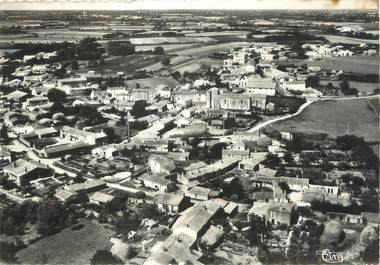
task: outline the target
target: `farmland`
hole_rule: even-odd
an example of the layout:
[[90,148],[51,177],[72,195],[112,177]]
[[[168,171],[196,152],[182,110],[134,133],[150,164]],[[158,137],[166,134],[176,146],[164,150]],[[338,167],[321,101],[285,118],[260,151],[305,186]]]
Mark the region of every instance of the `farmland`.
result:
[[[368,141],[378,141],[379,137],[379,126],[378,115],[365,99],[351,99],[353,100],[337,101],[320,101],[311,105],[300,114],[294,118],[278,122],[271,125],[272,128],[282,131],[293,131],[309,133],[326,133],[332,136],[345,135],[348,131],[348,133],[363,137]],[[378,102],[371,102],[372,105],[377,105],[380,103]]]
[[110,238],[113,234],[113,231],[98,223],[90,221],[81,221],[78,229],[67,228],[57,234],[45,238],[38,241],[17,253],[17,257],[21,263],[26,264],[46,263],[51,264],[89,264],[92,256],[98,250],[109,250],[111,246]]
[[237,47],[249,44],[246,42],[232,42],[228,43],[224,43],[208,45],[205,45],[201,47],[198,47],[186,49],[179,51],[176,52],[176,54],[186,56],[192,56],[200,58],[201,57],[207,56],[214,52],[221,51],[225,51],[235,47]]
[[309,66],[321,67],[322,69],[329,70],[338,70],[336,71],[342,70],[345,72],[349,72],[365,74],[379,74],[379,56],[371,56],[359,55],[361,56],[347,57],[324,57],[323,59],[311,61],[312,60],[304,60],[288,62],[281,62],[281,64],[292,64],[301,65],[306,64]]
[[378,44],[378,40],[366,39],[359,39],[350,37],[331,35],[320,35],[326,38],[329,41],[333,43],[337,43],[354,44],[359,44],[363,43],[372,44]]
[[166,85],[164,86],[174,87],[180,84],[177,81],[171,77],[154,77],[150,78],[146,78],[130,80],[126,81],[126,86],[130,88],[134,88],[139,83],[142,88],[147,87],[156,87],[160,85]]
[[[348,81],[349,84],[351,88],[355,88],[361,93],[372,93],[375,89],[379,88],[379,84],[377,83],[369,83],[352,81]],[[320,80],[320,84],[325,86],[326,85],[331,82],[333,86],[339,88],[341,81],[328,81],[322,80],[321,82]]]

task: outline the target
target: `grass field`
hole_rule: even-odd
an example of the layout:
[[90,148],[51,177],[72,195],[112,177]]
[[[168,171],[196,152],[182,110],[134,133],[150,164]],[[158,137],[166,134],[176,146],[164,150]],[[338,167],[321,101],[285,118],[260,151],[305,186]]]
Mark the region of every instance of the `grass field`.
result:
[[325,57],[321,60],[306,60],[286,62],[279,64],[292,64],[301,65],[306,64],[309,66],[317,66],[323,69],[328,70],[342,70],[345,72],[349,72],[365,74],[379,74],[379,56],[373,56],[357,55],[359,56],[345,57]]
[[135,44],[136,45],[157,45],[161,44],[180,43],[196,43],[203,42],[205,43],[213,41],[213,39],[208,37],[145,37],[141,38],[130,38],[131,43]]
[[333,43],[337,43],[356,44],[365,43],[372,44],[379,44],[379,41],[377,40],[365,39],[359,39],[350,37],[331,35],[320,35],[326,38],[329,41]]
[[211,54],[215,52],[222,51],[226,51],[230,49],[235,47],[239,47],[243,45],[247,45],[249,43],[245,42],[231,42],[227,43],[222,43],[209,45],[205,45],[200,47],[185,49],[176,52],[176,54],[186,56],[191,56],[200,58],[201,57],[206,57]]
[[[366,93],[372,93],[376,88],[380,88],[379,84],[377,83],[369,83],[352,81],[348,81],[351,88],[354,88],[358,89],[359,92]],[[332,83],[334,87],[338,87],[339,89],[339,84],[343,81],[329,81],[321,80],[320,83],[322,85],[326,85],[330,82]]]
[[180,84],[177,81],[171,77],[151,77],[153,78],[149,78],[135,79],[126,81],[126,84],[128,88],[135,88],[137,83],[139,83],[141,88],[150,87],[150,88],[154,88],[160,85],[164,85],[170,87],[175,87]]
[[65,229],[59,233],[40,240],[30,245],[26,248],[18,252],[16,256],[22,264],[32,264],[41,263],[44,258],[46,264],[89,264],[92,256],[98,250],[109,250],[111,247],[110,238],[113,234],[112,230],[100,224],[86,220],[79,222],[84,226],[76,231],[70,228]]
[[184,44],[169,44],[151,45],[140,45],[136,46],[136,51],[141,51],[154,50],[155,47],[159,46],[163,47],[165,52],[172,52],[177,50],[181,50],[183,49],[197,47],[204,44],[194,43],[186,43]]
[[[353,100],[331,101],[321,101],[314,103],[307,108],[299,115],[294,118],[278,122],[270,125],[273,129],[296,132],[319,133],[327,133],[333,137],[346,134],[348,129],[349,134],[354,134],[363,137],[368,141],[378,141],[380,136],[379,131],[379,124],[378,115],[368,103],[367,99],[351,99]],[[371,100],[371,104],[376,106],[380,102]]]

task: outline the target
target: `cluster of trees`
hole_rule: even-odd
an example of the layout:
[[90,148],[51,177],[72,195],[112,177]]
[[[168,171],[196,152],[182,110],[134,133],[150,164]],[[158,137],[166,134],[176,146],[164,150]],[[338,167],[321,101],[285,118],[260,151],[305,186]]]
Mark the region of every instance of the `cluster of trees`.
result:
[[109,41],[106,46],[107,53],[110,55],[117,56],[125,56],[130,55],[135,53],[135,47],[130,41],[126,41],[120,42]]
[[69,224],[71,224],[75,219],[75,213],[67,207],[56,200],[50,199],[37,203],[30,201],[25,201],[24,203],[15,205],[0,212],[0,234],[12,235],[23,234],[27,223],[35,224],[39,233],[44,236],[53,234],[59,231]]
[[362,137],[358,137],[354,135],[346,135],[344,136],[339,136],[336,140],[337,148],[344,151],[350,151],[350,158],[355,161],[361,165],[369,168],[377,171],[378,173],[379,167],[379,161],[377,156],[371,147]]
[[356,95],[358,94],[358,90],[355,88],[351,88],[350,85],[347,80],[345,80],[343,81],[339,84],[341,92],[345,95]]

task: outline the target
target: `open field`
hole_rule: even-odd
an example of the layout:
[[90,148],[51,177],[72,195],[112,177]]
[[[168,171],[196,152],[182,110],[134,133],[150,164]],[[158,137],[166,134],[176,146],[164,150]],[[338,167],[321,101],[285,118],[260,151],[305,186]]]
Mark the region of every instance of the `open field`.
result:
[[175,56],[171,58],[171,62],[169,67],[166,67],[161,64],[161,62],[158,62],[156,63],[143,68],[141,69],[145,69],[147,71],[155,71],[160,70],[164,68],[166,69],[168,68],[172,69],[177,66],[183,64],[193,59],[189,56]]
[[379,56],[372,56],[358,55],[360,56],[344,57],[325,57],[320,60],[305,60],[286,62],[282,62],[279,64],[290,64],[301,65],[306,64],[309,66],[317,66],[323,69],[328,70],[338,70],[336,71],[342,70],[345,72],[349,72],[365,74],[379,74]]
[[207,45],[200,47],[186,49],[176,52],[176,54],[186,56],[192,56],[200,58],[201,57],[206,57],[211,54],[215,52],[222,51],[226,51],[230,49],[235,47],[239,47],[243,45],[248,45],[248,43],[246,42],[231,42],[227,43],[221,43],[217,44]]
[[170,87],[175,87],[180,84],[177,81],[171,77],[154,77],[150,78],[146,78],[129,80],[126,81],[126,84],[128,88],[135,88],[137,83],[140,84],[140,87],[143,88],[147,87],[154,88],[160,85],[162,85]]
[[250,32],[246,31],[224,31],[220,32],[216,31],[216,32],[211,31],[209,32],[205,32],[191,33],[185,34],[186,36],[193,37],[205,37],[224,36],[233,36],[237,37],[246,38],[246,35]]
[[211,38],[207,37],[144,37],[140,38],[130,38],[131,43],[132,43],[136,45],[157,45],[162,44],[181,43],[196,43],[203,42],[205,43],[215,41]]
[[204,44],[194,43],[186,43],[184,44],[169,44],[151,45],[139,45],[135,47],[136,51],[141,51],[154,50],[155,47],[160,46],[167,52],[172,52],[183,49],[197,47],[202,45]]
[[[271,128],[282,131],[302,132],[311,133],[327,133],[332,136],[336,136],[343,135],[347,133],[363,137],[368,141],[378,141],[380,136],[379,131],[379,126],[378,115],[368,103],[367,99],[351,99],[353,100],[335,101],[321,101],[313,103],[299,115],[294,118],[278,122],[270,125]],[[375,105],[376,101],[371,101],[371,105]]]
[[98,250],[109,250],[111,246],[110,238],[113,234],[113,231],[101,224],[85,220],[79,222],[84,226],[77,230],[70,229],[69,227],[58,233],[40,240],[30,245],[26,248],[18,252],[16,256],[22,264],[34,264],[38,263],[57,264],[89,264],[92,256]]
[[105,60],[105,65],[103,65],[95,67],[95,69],[100,70],[123,71],[121,72],[133,71],[144,68],[159,62],[160,61],[160,57],[156,55],[136,54],[132,54],[134,55],[124,56],[116,56],[109,59]]
[[207,68],[213,65],[220,65],[223,63],[222,60],[209,58],[200,58],[198,59],[193,59],[177,65],[172,66],[170,69],[173,71],[178,71],[182,73],[186,72],[194,72],[203,68]]
[[[348,81],[349,84],[351,88],[355,88],[358,89],[359,92],[364,93],[372,93],[376,88],[380,88],[379,84],[377,83],[369,83],[353,81]],[[321,80],[320,83],[322,85],[326,85],[331,82],[332,83],[334,87],[338,87],[339,89],[339,83],[340,85],[341,81],[329,81]]]
[[379,42],[378,40],[366,39],[361,39],[349,37],[332,35],[319,35],[325,37],[327,40],[333,43],[338,43],[355,44],[359,44],[363,43],[372,44],[379,44]]

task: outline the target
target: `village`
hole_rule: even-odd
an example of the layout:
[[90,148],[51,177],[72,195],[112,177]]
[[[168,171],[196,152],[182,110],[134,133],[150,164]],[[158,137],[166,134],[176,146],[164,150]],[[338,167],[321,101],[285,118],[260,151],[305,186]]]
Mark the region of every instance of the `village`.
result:
[[[301,132],[297,130],[280,130],[272,127],[276,122],[297,117],[306,108],[325,101],[364,100],[371,102],[378,97],[379,89],[364,91],[350,85],[348,81],[359,76],[338,67],[332,70],[317,66],[296,63],[303,56],[314,61],[344,57],[355,59],[378,56],[378,43],[336,44],[305,37],[300,45],[256,42],[244,44],[214,52],[212,56],[222,58],[219,64],[213,64],[198,73],[160,70],[152,71],[100,71],[101,67],[111,60],[115,49],[136,49],[129,41],[125,46],[111,41],[103,43],[91,38],[85,38],[75,43],[44,43],[42,52],[37,44],[31,43],[20,53],[0,58],[1,71],[0,110],[1,123],[0,134],[0,234],[6,234],[9,240],[0,242],[6,253],[0,253],[1,260],[31,264],[64,263],[50,250],[43,254],[33,251],[34,245],[64,233],[77,233],[87,225],[104,225],[110,231],[101,249],[95,247],[89,251],[92,264],[273,264],[285,260],[293,264],[318,262],[317,252],[322,250],[347,251],[349,261],[378,262],[379,197],[379,157],[370,142],[350,132],[350,123],[342,120],[346,129],[336,137],[322,132]],[[169,54],[161,58],[160,67],[169,65],[176,58]],[[336,32],[353,34],[357,29],[336,26]],[[157,44],[149,53],[166,54],[165,48]],[[78,60],[67,60],[72,48]]]

